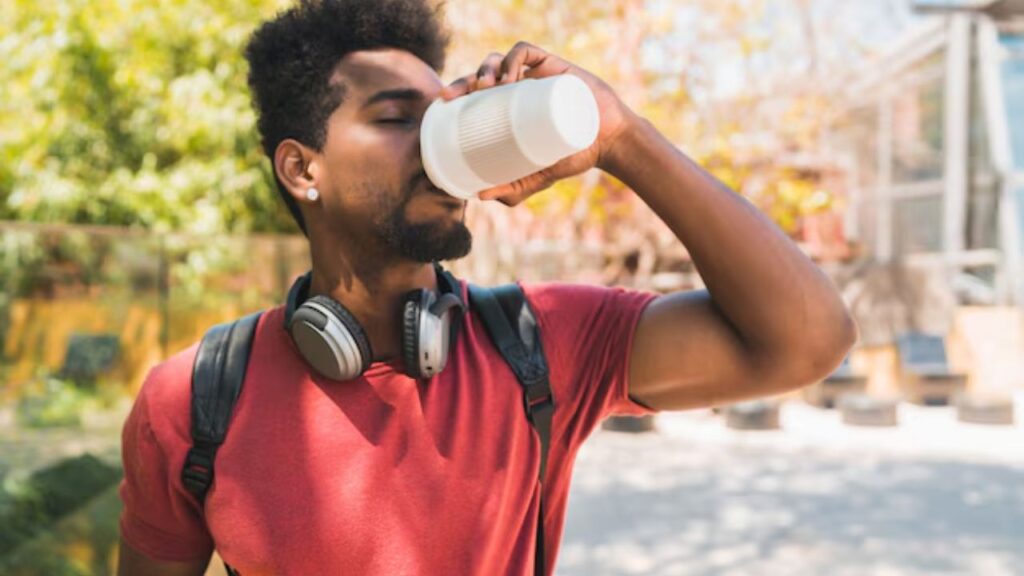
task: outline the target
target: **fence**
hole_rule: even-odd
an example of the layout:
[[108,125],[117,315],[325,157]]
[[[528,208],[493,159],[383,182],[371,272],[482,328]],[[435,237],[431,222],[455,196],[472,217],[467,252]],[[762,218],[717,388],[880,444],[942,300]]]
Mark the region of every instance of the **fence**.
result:
[[7,223],[0,226],[0,373],[4,379],[4,395],[14,394],[27,381],[49,375],[87,375],[91,370],[107,385],[138,387],[147,369],[161,359],[193,343],[210,325],[280,302],[291,280],[309,266],[306,245],[303,238],[280,236],[220,237],[195,238],[171,234],[152,234],[105,227],[47,226]]

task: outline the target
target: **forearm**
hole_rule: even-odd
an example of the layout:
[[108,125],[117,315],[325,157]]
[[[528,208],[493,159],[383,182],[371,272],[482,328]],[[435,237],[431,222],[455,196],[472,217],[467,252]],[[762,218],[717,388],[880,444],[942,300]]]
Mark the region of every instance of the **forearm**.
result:
[[832,362],[837,352],[846,352],[856,332],[835,286],[784,233],[750,203],[704,171],[669,142],[645,119],[634,117],[602,161],[602,167],[634,190],[670,228],[687,249],[716,306],[751,352],[766,357],[815,359],[818,354],[821,362]]

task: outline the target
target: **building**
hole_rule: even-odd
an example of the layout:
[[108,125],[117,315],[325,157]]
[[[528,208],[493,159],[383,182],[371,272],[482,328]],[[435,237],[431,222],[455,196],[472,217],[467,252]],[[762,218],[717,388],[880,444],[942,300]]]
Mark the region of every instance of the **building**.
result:
[[850,183],[845,229],[868,261],[925,271],[950,291],[953,304],[1024,305],[1024,0],[941,1],[915,2],[915,9],[923,15],[923,25],[870,66],[858,71],[843,87],[844,114],[830,134],[830,153],[841,159]]

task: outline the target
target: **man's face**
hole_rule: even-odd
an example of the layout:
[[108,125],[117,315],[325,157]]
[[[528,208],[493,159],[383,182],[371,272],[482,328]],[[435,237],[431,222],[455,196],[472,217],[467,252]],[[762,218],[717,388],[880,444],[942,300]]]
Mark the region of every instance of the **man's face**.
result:
[[352,52],[341,61],[332,80],[343,82],[346,87],[345,99],[328,120],[326,140],[323,149],[322,204],[327,225],[341,240],[370,246],[387,254],[419,262],[460,258],[471,249],[471,234],[464,224],[465,202],[448,195],[435,187],[426,176],[421,161],[419,142],[421,119],[427,107],[439,95],[442,85],[433,69],[413,55],[400,49]]

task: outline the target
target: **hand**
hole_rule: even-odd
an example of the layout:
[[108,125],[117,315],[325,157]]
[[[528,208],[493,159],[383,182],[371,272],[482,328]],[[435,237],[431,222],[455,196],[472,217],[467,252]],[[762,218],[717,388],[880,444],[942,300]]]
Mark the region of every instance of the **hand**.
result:
[[459,78],[442,90],[441,97],[446,101],[486,88],[516,82],[524,78],[542,78],[568,73],[580,77],[593,92],[599,109],[600,125],[597,137],[592,146],[564,159],[549,167],[514,182],[482,191],[478,197],[483,200],[495,199],[509,206],[514,206],[559,180],[582,173],[594,167],[603,168],[612,146],[635,116],[602,79],[534,45],[520,41],[505,56],[494,52],[486,58],[476,73]]

